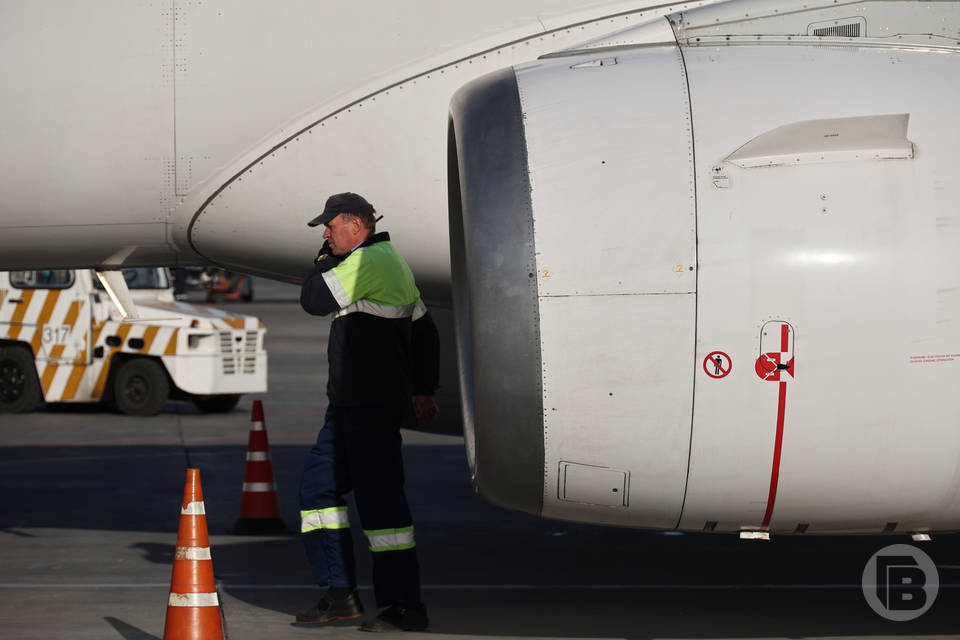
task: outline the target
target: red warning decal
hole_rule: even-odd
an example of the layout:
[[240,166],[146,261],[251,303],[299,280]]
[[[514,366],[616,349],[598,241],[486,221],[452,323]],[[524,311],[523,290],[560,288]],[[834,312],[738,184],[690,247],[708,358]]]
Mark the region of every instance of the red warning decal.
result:
[[[777,495],[784,433],[786,406],[787,381],[795,376],[792,329],[787,322],[770,322],[771,330],[762,332],[764,337],[768,335],[775,340],[779,332],[779,351],[769,351],[762,353],[756,362],[756,372],[762,380],[779,382],[778,407],[773,456],[767,504],[760,529],[768,530],[774,509]],[[766,347],[761,340],[761,352],[765,349],[776,348],[775,343],[767,342]],[[776,324],[780,324],[779,331],[774,334]]]
[[[779,337],[779,351],[770,350],[778,347],[774,344],[764,344],[764,338],[760,344],[768,350],[760,355],[755,364],[755,371],[762,380],[779,382],[795,378],[795,363],[792,346],[792,329],[788,323],[770,322],[764,328],[764,336],[767,336],[767,327],[779,325],[778,330],[773,337]],[[769,333],[774,333],[775,329],[771,329]]]
[[732,361],[728,355],[721,351],[713,351],[703,360],[703,367],[706,374],[710,377],[716,379],[726,377],[732,371]]
[[781,381],[781,373],[786,373],[793,377],[795,373],[795,365],[794,360],[791,356],[788,361],[784,359],[788,354],[781,352],[773,352],[763,354],[757,359],[755,368],[757,374],[762,380],[769,381]]

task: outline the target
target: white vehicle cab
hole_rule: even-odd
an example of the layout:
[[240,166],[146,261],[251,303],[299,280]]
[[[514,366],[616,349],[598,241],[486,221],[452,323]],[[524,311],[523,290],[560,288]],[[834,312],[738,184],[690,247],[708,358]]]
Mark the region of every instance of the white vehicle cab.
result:
[[61,269],[0,272],[0,412],[26,412],[42,402],[77,402],[114,401],[122,412],[132,415],[152,415],[160,412],[168,399],[189,399],[204,412],[231,411],[243,393],[261,393],[267,390],[267,357],[264,347],[265,326],[257,318],[175,301],[166,268],[131,268],[121,270],[130,298],[135,302],[139,317],[126,318],[93,271]]

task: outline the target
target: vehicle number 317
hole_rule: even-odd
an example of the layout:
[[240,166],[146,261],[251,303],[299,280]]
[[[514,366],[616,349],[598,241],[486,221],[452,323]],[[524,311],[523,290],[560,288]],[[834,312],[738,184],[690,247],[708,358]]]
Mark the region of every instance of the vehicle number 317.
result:
[[43,327],[42,338],[43,343],[48,344],[52,343],[54,344],[66,342],[70,334],[70,327],[67,325],[53,326],[55,325],[46,325]]

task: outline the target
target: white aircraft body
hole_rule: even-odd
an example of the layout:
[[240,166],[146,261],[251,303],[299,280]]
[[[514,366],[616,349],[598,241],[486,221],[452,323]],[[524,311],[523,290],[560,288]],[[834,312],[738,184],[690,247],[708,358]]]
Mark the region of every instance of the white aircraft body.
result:
[[385,216],[382,225],[411,264],[427,302],[454,306],[464,423],[475,487],[494,504],[547,517],[636,527],[757,533],[911,533],[960,529],[960,241],[957,105],[960,101],[960,2],[952,0],[777,1],[741,0],[663,5],[518,0],[480,4],[191,2],[131,3],[7,2],[2,7],[3,160],[0,268],[118,267],[209,263],[296,282],[316,253],[321,232],[305,227],[331,192],[362,192]]

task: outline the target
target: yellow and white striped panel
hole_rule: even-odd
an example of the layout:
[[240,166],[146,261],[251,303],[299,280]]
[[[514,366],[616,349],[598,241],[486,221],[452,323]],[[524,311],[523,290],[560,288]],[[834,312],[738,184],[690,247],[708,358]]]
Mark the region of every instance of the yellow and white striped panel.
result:
[[160,304],[153,302],[139,304],[140,307],[147,308],[154,307],[176,312],[188,317],[204,318],[210,321],[216,329],[221,330],[239,329],[250,330],[263,329],[265,325],[257,318],[252,316],[238,315],[206,305],[196,305],[182,302],[164,303]]
[[247,330],[257,330],[263,328],[263,323],[257,318],[252,316],[238,315],[233,314],[211,307],[206,307],[210,315],[209,318],[214,326],[220,330],[240,329]]
[[[0,304],[0,336],[29,343],[36,356],[63,357],[73,358],[72,348],[78,341],[84,342],[86,329],[86,318],[81,313],[87,303],[85,299],[76,297],[71,290],[45,289],[28,289],[19,291],[5,291]],[[44,326],[56,327],[57,331],[48,331],[49,344],[43,343]]]
[[6,337],[8,323],[10,323],[13,313],[21,306],[9,301],[19,299],[18,291],[14,290],[4,289],[0,291],[0,337]]
[[[23,290],[21,291],[12,291],[7,296],[2,307],[3,312],[0,316],[0,323],[2,323],[2,336],[14,340],[20,340],[25,328],[26,328],[31,339],[33,335],[32,328],[22,326],[29,322],[28,318],[39,316],[39,307],[33,304],[35,290]],[[39,293],[46,294],[44,290]]]
[[88,301],[65,292],[58,296],[53,294],[62,292],[56,291],[49,291],[41,309],[34,335],[30,342],[35,354],[52,359],[76,359],[78,352],[85,349],[89,327]]
[[[99,399],[102,394],[102,388],[106,381],[106,375],[108,371],[107,356],[112,355],[113,349],[105,350],[104,358],[94,360],[87,365],[87,352],[82,353],[72,364],[66,363],[47,362],[39,372],[41,376],[41,382],[46,400],[50,402],[65,401],[87,401]],[[107,323],[92,328],[92,343],[94,347],[102,344],[109,325],[119,326],[119,323]],[[93,391],[99,380],[101,387],[100,394],[95,395]]]
[[[73,368],[70,363],[81,357],[85,358],[86,333],[89,329],[87,316],[82,312],[88,303],[85,299],[77,297],[71,289],[24,289],[20,290],[6,290],[0,301],[0,336],[24,342],[29,345],[35,355],[37,370],[46,399],[53,401],[59,394],[47,395],[62,365],[61,358],[71,361],[63,369],[69,370]],[[43,340],[45,333],[48,339],[47,344]]]
[[[86,352],[87,334],[90,329],[89,324],[88,301],[81,298],[70,298],[61,296],[48,321],[50,328],[49,332],[45,332],[42,325],[47,323],[38,324],[37,331],[41,334],[38,339],[36,335],[31,343],[35,353],[42,353],[51,359],[62,359],[75,360],[79,358],[80,352]],[[53,337],[53,341],[47,343],[43,342],[44,332]]]
[[[102,399],[114,356],[119,353],[157,356],[176,355],[179,328],[165,326],[109,321],[93,328],[92,344],[94,349],[101,346],[104,351],[102,358],[95,358],[89,365],[77,360],[71,365],[48,365],[41,378],[47,401],[72,401],[79,402]],[[106,342],[109,337],[117,337],[120,341],[120,346],[108,346]],[[135,349],[129,345],[131,340],[142,340],[143,346]]]
[[[33,335],[29,341],[33,352],[37,356],[47,355],[45,351],[45,345],[42,340],[45,326],[60,326],[65,315],[65,309],[59,304],[61,300],[65,301],[74,296],[69,294],[64,297],[61,290],[37,290],[33,296],[33,300],[27,314],[28,321],[33,325]],[[60,305],[60,313],[54,318],[54,313]],[[34,309],[38,310],[35,319],[32,318]],[[63,337],[69,340],[69,335]]]
[[[96,346],[104,346],[104,357],[95,361],[96,374],[90,376],[94,381],[90,396],[98,399],[102,398],[112,359],[118,353],[158,356],[169,355],[176,355],[178,351],[179,328],[146,324],[113,322],[107,322],[97,337]],[[113,336],[120,338],[121,345],[111,347],[106,344],[106,339]],[[138,349],[130,345],[130,340],[141,340],[143,344]]]

